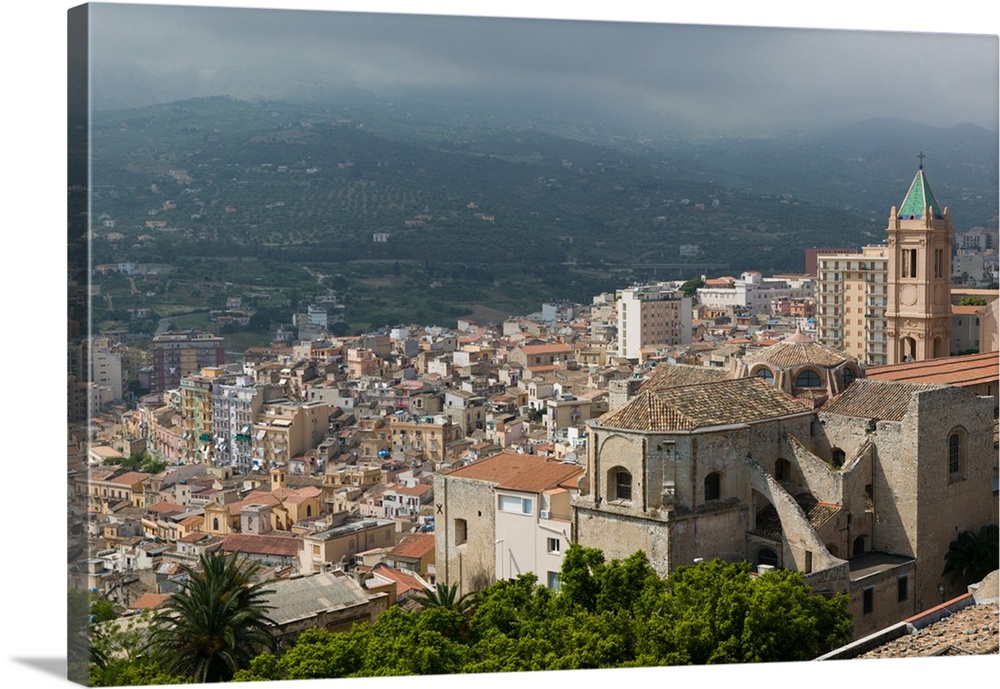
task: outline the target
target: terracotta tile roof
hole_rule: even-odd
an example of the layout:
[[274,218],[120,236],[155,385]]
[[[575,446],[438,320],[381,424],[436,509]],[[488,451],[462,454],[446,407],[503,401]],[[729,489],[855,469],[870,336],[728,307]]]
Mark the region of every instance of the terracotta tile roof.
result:
[[204,517],[200,515],[193,515],[185,519],[180,522],[180,525],[187,529],[192,529],[196,528],[201,525],[204,521]]
[[391,550],[389,554],[396,557],[420,559],[427,555],[427,553],[433,551],[435,547],[435,536],[431,533],[423,533],[410,535],[405,537]]
[[152,476],[152,474],[136,472],[128,472],[108,481],[111,483],[131,486],[143,482]]
[[430,485],[426,484],[419,484],[412,487],[409,487],[403,484],[395,484],[387,489],[393,492],[402,495],[421,496],[434,488]]
[[392,568],[382,563],[378,563],[372,570],[373,573],[395,582],[397,598],[401,599],[412,593],[417,593],[427,590],[423,584],[415,577],[399,570]]
[[968,386],[997,381],[1000,377],[1000,353],[996,352],[964,355],[871,368],[866,370],[867,379],[916,383],[930,383],[961,386]]
[[858,379],[851,383],[844,392],[828,401],[822,409],[824,413],[881,420],[900,421],[908,411],[912,395],[916,392],[939,388],[939,385],[913,384],[866,379]]
[[164,515],[178,513],[182,513],[185,511],[185,507],[179,504],[170,502],[161,502],[149,507],[148,511],[155,514]]
[[[178,543],[196,543],[207,539],[211,539],[214,537],[210,534],[198,533],[192,533],[177,540]],[[198,517],[199,520],[203,518]]]
[[221,544],[221,550],[228,553],[237,552],[259,555],[269,555],[281,557],[292,557],[296,556],[300,548],[302,541],[301,537],[295,536],[272,535],[264,534],[232,534],[225,537]]
[[144,593],[131,604],[130,609],[135,610],[144,610],[155,609],[160,607],[169,600],[171,594]]
[[322,495],[322,490],[314,486],[308,486],[291,490],[282,498],[282,502],[286,502],[292,504],[298,504],[310,499],[316,498]]
[[834,367],[848,360],[846,355],[813,341],[794,340],[788,338],[776,344],[768,346],[756,351],[748,352],[743,358],[744,363],[749,366],[758,363],[767,363],[774,367],[781,369],[791,368],[809,364],[826,367]]
[[629,403],[598,418],[598,426],[631,430],[664,432],[687,431],[709,426],[752,422],[805,412],[811,408],[761,379],[754,377],[670,388],[643,390]]
[[704,366],[696,366],[680,364],[659,364],[653,370],[649,378],[639,386],[639,391],[650,389],[665,389],[683,386],[713,382],[730,379],[728,374],[724,369]]
[[466,478],[491,482],[504,489],[538,493],[561,484],[583,472],[583,468],[576,465],[563,463],[532,455],[509,452],[501,452],[452,471],[446,474],[450,477]]

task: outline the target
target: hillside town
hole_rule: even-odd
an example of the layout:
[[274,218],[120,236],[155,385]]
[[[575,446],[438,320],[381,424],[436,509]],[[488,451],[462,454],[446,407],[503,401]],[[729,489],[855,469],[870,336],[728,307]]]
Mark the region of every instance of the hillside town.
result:
[[847,593],[857,640],[966,593],[940,574],[955,535],[998,522],[998,307],[995,233],[954,234],[949,209],[934,199],[921,164],[901,205],[891,209],[884,243],[866,247],[810,250],[803,275],[699,275],[683,280],[627,285],[585,303],[543,302],[538,312],[490,324],[461,319],[447,327],[401,324],[350,337],[329,334],[341,311],[335,299],[305,306],[267,347],[250,347],[234,358],[222,335],[201,331],[161,331],[144,351],[107,332],[80,339],[69,358],[69,469],[71,586],[95,593],[126,617],[159,608],[183,585],[182,569],[207,552],[239,553],[256,561],[269,582],[277,635],[288,640],[309,627],[346,630],[445,582],[465,593],[530,572],[549,589],[558,589],[563,554],[574,542],[622,559],[641,549],[661,577],[702,560],[749,561],[758,575],[779,568],[801,572],[816,593]]

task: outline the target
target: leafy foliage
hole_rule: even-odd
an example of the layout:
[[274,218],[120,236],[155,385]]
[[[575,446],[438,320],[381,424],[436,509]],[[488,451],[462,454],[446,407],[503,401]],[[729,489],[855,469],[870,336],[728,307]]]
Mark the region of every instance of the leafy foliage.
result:
[[963,586],[980,581],[988,574],[1000,566],[1000,548],[998,548],[998,540],[1000,533],[996,524],[990,524],[982,527],[977,531],[968,530],[961,533],[952,541],[945,556],[946,563],[942,574],[947,575],[952,583]]
[[477,596],[477,592],[469,592],[460,596],[458,594],[458,584],[447,585],[440,581],[433,590],[422,592],[414,595],[410,598],[426,608],[439,607],[454,610],[463,614],[470,611],[475,604]]
[[958,306],[966,306],[970,305],[975,306],[982,306],[987,304],[987,300],[983,297],[971,295],[967,295],[962,297],[959,301]]
[[414,613],[392,608],[371,625],[357,625],[348,632],[306,631],[282,656],[260,655],[234,679],[257,680],[628,667],[660,665],[807,660],[848,640],[852,628],[845,595],[829,599],[813,594],[797,572],[778,571],[759,577],[751,575],[749,565],[714,561],[680,569],[666,580],[658,577],[642,551],[622,560],[606,560],[601,550],[571,545],[565,555],[558,592],[539,585],[534,574],[496,582],[478,593],[473,607],[460,611],[456,587],[442,584],[424,596],[426,607]]
[[150,644],[170,673],[187,676],[198,682],[211,682],[229,680],[236,671],[249,665],[252,658],[264,649],[274,651],[275,645],[267,612],[270,608],[265,601],[269,591],[260,583],[254,583],[253,578],[260,566],[255,561],[238,558],[238,552],[228,556],[219,553],[201,555],[199,569],[183,567],[188,579],[183,589],[173,595],[154,620]]

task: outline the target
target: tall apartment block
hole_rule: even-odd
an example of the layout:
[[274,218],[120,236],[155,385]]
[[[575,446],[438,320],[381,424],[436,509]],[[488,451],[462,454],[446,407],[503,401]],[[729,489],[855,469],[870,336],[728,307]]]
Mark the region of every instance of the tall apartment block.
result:
[[638,286],[622,290],[617,301],[618,341],[618,355],[631,359],[639,359],[644,348],[690,344],[692,325],[692,299],[685,296],[674,287],[666,283]]
[[183,376],[198,374],[202,368],[221,366],[225,364],[225,354],[223,338],[209,333],[189,331],[184,333],[171,333],[154,336],[152,345],[153,373],[150,383],[152,392],[160,392],[178,387]]
[[888,302],[888,246],[865,246],[860,253],[821,254],[817,256],[816,306],[817,340],[826,346],[837,349],[870,365],[885,365],[888,361],[887,323],[885,313]]

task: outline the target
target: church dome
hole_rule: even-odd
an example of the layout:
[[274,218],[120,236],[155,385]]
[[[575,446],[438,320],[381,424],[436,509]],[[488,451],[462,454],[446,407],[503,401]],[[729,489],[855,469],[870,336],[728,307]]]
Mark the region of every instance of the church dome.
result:
[[830,397],[840,393],[855,379],[864,376],[863,369],[858,360],[817,342],[797,328],[795,333],[772,345],[749,352],[735,363],[735,377],[760,377],[793,396],[811,399],[817,406]]

